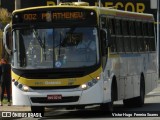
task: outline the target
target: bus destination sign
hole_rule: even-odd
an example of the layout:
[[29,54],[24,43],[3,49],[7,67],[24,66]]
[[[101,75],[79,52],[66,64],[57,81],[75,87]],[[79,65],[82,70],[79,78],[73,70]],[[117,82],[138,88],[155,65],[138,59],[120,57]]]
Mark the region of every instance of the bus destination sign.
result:
[[85,21],[93,21],[94,18],[96,21],[96,13],[93,11],[77,10],[78,11],[74,10],[75,11],[71,10],[66,11],[62,10],[64,11],[28,11],[21,13],[17,13],[13,15],[13,22],[16,23],[25,23],[30,22],[34,23],[39,22],[63,22],[70,21],[74,22],[78,21],[76,22],[82,21],[80,22]]
[[50,12],[46,13],[39,13],[41,14],[33,13],[29,13],[23,14],[22,19],[25,21],[36,21],[38,20],[51,22],[53,20],[81,20],[85,19],[85,14],[82,12],[55,12],[51,13]]

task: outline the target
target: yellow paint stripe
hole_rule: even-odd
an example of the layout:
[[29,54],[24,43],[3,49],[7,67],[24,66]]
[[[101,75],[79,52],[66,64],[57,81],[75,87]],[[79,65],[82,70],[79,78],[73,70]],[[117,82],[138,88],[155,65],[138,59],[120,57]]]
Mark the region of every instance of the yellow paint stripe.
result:
[[57,79],[27,79],[23,77],[21,77],[16,74],[12,71],[12,78],[16,80],[18,80],[18,82],[24,85],[31,86],[38,86],[36,87],[41,86],[63,86],[76,85],[80,85],[87,82],[88,80],[89,82],[92,78],[96,78],[98,75],[99,77],[102,70],[101,66],[99,69],[98,69],[94,72],[89,75],[83,76],[85,77],[73,78]]

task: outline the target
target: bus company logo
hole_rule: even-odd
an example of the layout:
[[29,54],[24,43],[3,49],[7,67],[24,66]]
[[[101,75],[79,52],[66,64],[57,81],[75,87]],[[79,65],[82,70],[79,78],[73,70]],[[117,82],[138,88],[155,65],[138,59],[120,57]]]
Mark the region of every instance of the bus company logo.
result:
[[11,112],[2,112],[2,117],[11,117]]
[[46,81],[45,84],[48,85],[52,85],[50,84],[54,85],[52,84],[57,85],[61,84],[61,82],[59,81]]

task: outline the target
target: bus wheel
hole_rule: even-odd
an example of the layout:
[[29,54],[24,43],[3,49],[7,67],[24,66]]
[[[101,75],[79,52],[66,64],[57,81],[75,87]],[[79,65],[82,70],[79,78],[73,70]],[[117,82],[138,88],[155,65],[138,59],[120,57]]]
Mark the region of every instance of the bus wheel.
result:
[[144,77],[141,76],[140,89],[140,96],[135,98],[135,101],[137,101],[135,105],[138,107],[142,107],[144,105],[145,93],[145,86]]
[[40,106],[31,106],[31,109],[32,113],[40,113],[43,118],[44,115],[44,107]]
[[134,98],[123,100],[123,102],[124,106],[129,107],[140,107],[144,105],[145,91],[145,85],[144,78],[145,77],[141,76],[140,85],[140,96]]
[[113,102],[108,102],[110,103],[104,103],[100,105],[100,108],[103,112],[108,113],[112,113],[113,111]]

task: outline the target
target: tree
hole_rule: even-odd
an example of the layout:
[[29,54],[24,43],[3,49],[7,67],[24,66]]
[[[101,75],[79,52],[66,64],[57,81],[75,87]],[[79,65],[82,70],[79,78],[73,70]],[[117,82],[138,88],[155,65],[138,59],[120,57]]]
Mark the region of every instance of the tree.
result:
[[0,9],[0,59],[3,54],[4,53],[2,44],[3,34],[3,29],[11,20],[11,15],[8,11],[7,9],[1,8]]
[[11,14],[9,13],[7,9],[1,8],[0,9],[0,23],[1,23],[3,27],[10,22],[11,18]]

